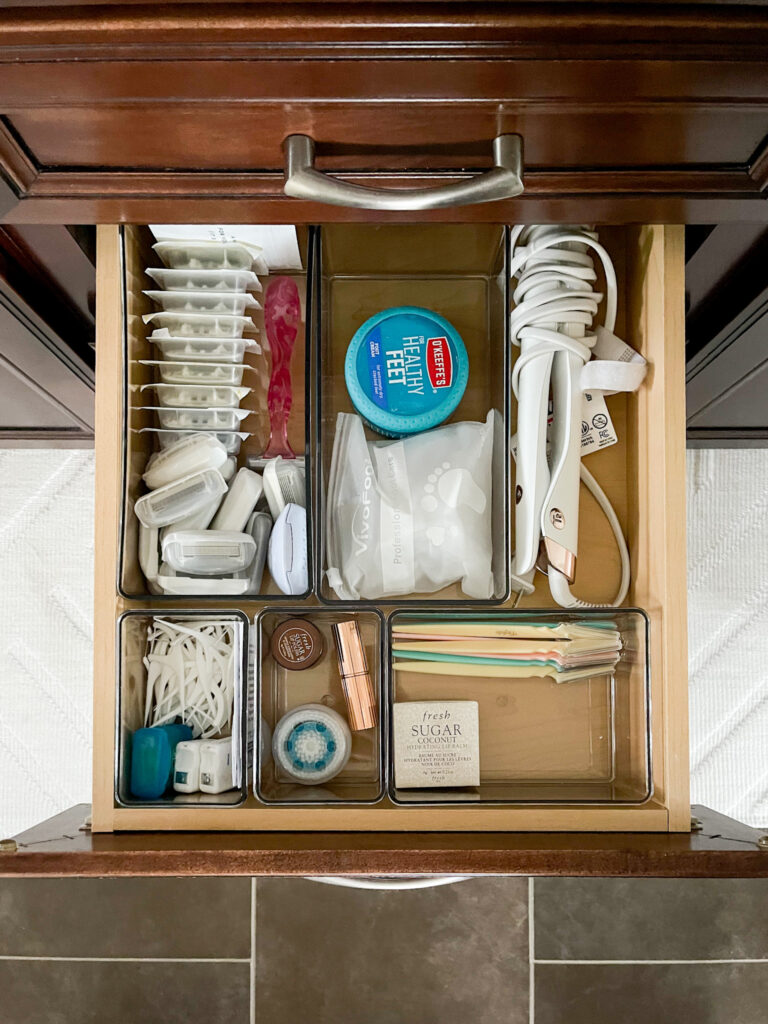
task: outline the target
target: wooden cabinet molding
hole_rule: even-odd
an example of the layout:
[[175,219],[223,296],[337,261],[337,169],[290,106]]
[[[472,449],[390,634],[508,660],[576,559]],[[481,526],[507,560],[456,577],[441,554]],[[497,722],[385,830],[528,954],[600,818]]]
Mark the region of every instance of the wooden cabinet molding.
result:
[[729,5],[433,3],[177,4],[101,4],[96,19],[88,4],[14,2],[0,23],[0,164],[6,187],[0,190],[0,214],[8,221],[145,221],[169,217],[309,222],[332,219],[370,219],[371,215],[286,199],[282,194],[282,140],[292,132],[308,132],[318,141],[319,167],[361,182],[403,187],[454,180],[488,166],[490,138],[501,132],[520,132],[525,140],[526,193],[514,201],[423,216],[427,219],[563,220],[700,222],[729,219],[768,219],[764,193],[768,178],[768,6]]

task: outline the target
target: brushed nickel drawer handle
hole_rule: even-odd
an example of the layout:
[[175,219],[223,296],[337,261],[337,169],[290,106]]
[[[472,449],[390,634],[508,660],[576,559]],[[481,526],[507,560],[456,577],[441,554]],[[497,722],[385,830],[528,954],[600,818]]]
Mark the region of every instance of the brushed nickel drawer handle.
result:
[[283,144],[285,159],[285,195],[333,205],[381,211],[421,211],[480,203],[512,198],[523,192],[522,171],[522,138],[515,134],[498,135],[493,141],[493,169],[467,180],[427,189],[387,190],[351,184],[325,174],[314,167],[315,145],[313,139],[306,135],[295,134],[287,137]]

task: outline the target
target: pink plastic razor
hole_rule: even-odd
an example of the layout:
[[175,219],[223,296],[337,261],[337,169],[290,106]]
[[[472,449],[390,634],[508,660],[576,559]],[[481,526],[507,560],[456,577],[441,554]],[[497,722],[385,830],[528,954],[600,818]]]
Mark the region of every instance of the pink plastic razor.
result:
[[290,372],[290,362],[301,319],[301,308],[299,292],[294,280],[287,277],[277,277],[270,282],[266,291],[264,303],[264,317],[266,333],[271,353],[271,372],[267,400],[270,423],[270,439],[263,457],[268,458],[279,456],[291,460],[296,457],[289,443],[287,434],[289,417],[292,404],[292,388]]

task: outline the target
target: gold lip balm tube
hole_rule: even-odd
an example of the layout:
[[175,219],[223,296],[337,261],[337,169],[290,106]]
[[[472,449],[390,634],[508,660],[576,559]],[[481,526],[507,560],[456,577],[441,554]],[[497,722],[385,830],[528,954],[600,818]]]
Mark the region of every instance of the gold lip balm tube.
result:
[[374,727],[378,720],[376,697],[368,668],[365,650],[358,625],[354,619],[331,625],[337,651],[341,679],[346,701],[350,727],[354,731],[362,731]]

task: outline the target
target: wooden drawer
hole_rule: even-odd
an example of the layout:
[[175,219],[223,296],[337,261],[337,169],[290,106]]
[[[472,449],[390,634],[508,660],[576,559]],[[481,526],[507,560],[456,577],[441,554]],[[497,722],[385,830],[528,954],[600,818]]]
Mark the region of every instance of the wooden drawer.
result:
[[[354,211],[325,211],[282,196],[282,140],[291,133],[309,133],[317,140],[322,169],[402,186],[460,177],[488,165],[488,140],[501,132],[518,132],[526,141],[526,194],[519,202],[472,212],[471,219],[577,222],[703,222],[768,218],[763,195],[768,175],[768,15],[763,4],[654,4],[652,15],[645,4],[442,2],[408,5],[388,2],[283,4],[171,3],[161,18],[148,2],[101,2],[97,19],[88,14],[89,3],[14,1],[0,25],[0,216],[20,223],[39,220],[71,223],[179,221],[184,207],[199,221],[250,219],[255,200],[267,204],[258,219],[366,219]],[[466,221],[468,212],[456,209],[441,217]]]
[[[240,808],[129,808],[116,806],[114,794],[115,730],[115,633],[117,616],[126,609],[147,606],[147,601],[119,597],[116,584],[122,480],[123,378],[123,254],[120,228],[103,226],[98,234],[96,552],[94,830],[204,830],[341,833],[362,831],[387,832],[577,831],[680,832],[689,829],[686,642],[683,285],[683,228],[650,226],[605,229],[600,235],[617,264],[622,315],[616,330],[649,359],[649,377],[638,393],[608,399],[621,442],[592,457],[591,467],[614,503],[630,543],[634,579],[627,604],[643,607],[650,617],[653,797],[640,805],[534,805],[438,807],[404,807],[382,802],[370,807],[279,807],[259,805],[252,797]],[[609,529],[592,499],[582,497],[580,588],[587,599],[604,599],[617,571],[617,556]],[[125,231],[125,262],[133,266],[142,236],[140,228]],[[262,606],[255,601],[228,601],[253,619]],[[530,607],[550,603],[540,590],[525,602]]]

